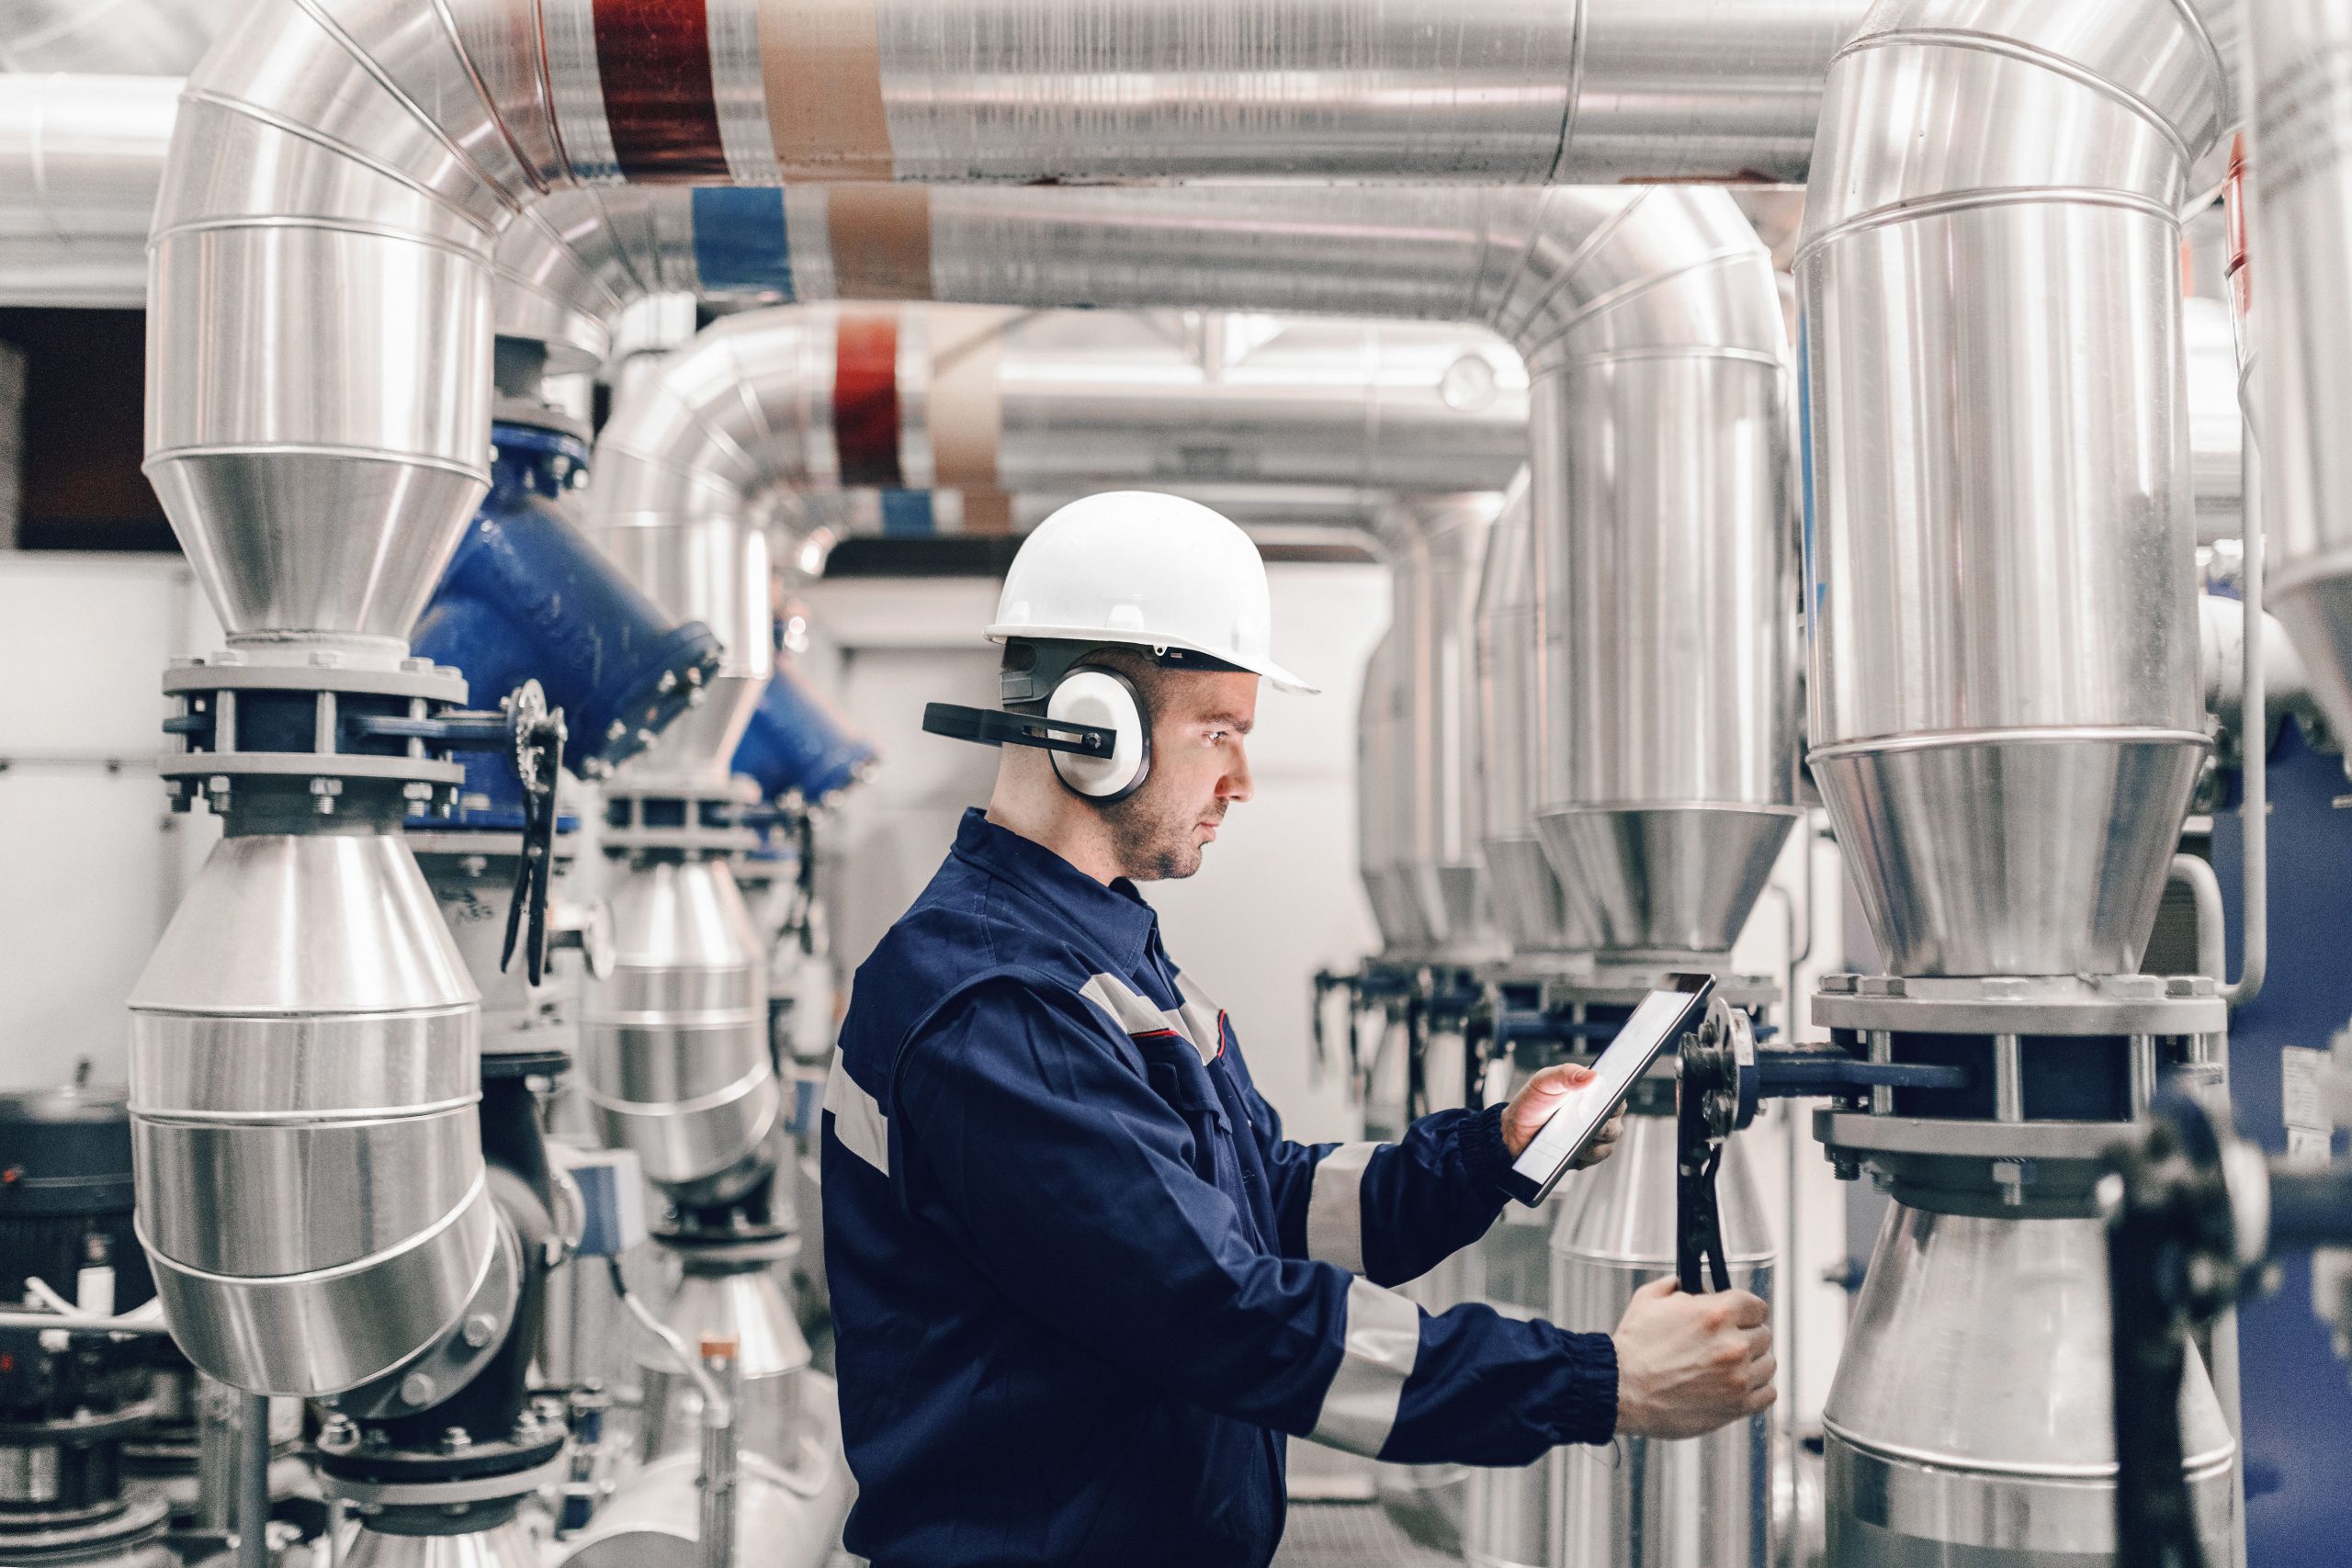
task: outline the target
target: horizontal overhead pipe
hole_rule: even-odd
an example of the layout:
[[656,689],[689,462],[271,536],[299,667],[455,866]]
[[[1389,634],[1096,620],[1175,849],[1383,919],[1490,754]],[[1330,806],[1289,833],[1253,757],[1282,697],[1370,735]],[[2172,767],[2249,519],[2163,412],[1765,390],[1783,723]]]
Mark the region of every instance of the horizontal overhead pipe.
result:
[[714,324],[616,407],[597,445],[598,481],[588,501],[596,527],[700,516],[755,517],[775,491],[862,487],[962,491],[967,532],[1010,524],[1009,496],[1067,493],[1115,481],[1164,487],[1218,480],[1346,492],[1498,490],[1525,460],[1527,404],[1525,370],[1509,345],[1482,329],[1404,322],[1108,312],[1025,312],[965,307],[819,306],[731,315]]
[[0,0],[0,73],[57,73],[175,75],[190,71],[245,0]]

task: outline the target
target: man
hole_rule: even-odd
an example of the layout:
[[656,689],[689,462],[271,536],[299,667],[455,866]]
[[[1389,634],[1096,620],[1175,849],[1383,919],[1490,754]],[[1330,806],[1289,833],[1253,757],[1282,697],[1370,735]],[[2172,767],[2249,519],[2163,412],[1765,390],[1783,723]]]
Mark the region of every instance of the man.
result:
[[1254,1089],[1229,1021],[1171,961],[1134,882],[1193,875],[1227,812],[1252,794],[1246,751],[1261,679],[1305,690],[1272,660],[1264,569],[1246,534],[1210,510],[1164,496],[1124,492],[1075,502],[1039,525],[1014,559],[991,637],[1004,641],[1007,714],[933,708],[925,728],[1006,744],[988,810],[969,812],[938,875],[859,970],[824,1108],[823,1191],[845,1439],[861,1489],[846,1543],[882,1568],[1036,1564],[1264,1565],[1283,1529],[1284,1433],[1400,1461],[1523,1464],[1559,1443],[1697,1435],[1769,1405],[1774,1368],[1763,1302],[1745,1293],[1681,1297],[1668,1281],[1639,1293],[1613,1336],[1569,1333],[1469,1304],[1431,1317],[1393,1290],[1481,1236],[1500,1212],[1499,1174],[1586,1071],[1564,1066],[1536,1076],[1508,1107],[1424,1117],[1396,1145],[1297,1145]]

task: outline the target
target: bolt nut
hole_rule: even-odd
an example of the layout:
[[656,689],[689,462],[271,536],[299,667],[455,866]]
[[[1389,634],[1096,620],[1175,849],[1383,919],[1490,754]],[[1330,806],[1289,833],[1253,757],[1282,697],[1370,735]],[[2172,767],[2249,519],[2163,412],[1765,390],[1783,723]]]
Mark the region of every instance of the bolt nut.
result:
[[1836,1179],[1848,1182],[1859,1180],[1861,1171],[1860,1161],[1852,1156],[1831,1155],[1832,1172]]
[[496,1332],[496,1323],[488,1314],[476,1314],[467,1318],[461,1332],[463,1340],[469,1347],[479,1349],[490,1344]]
[[426,1372],[418,1371],[408,1374],[400,1386],[400,1395],[403,1403],[413,1406],[421,1407],[431,1404],[437,1391],[435,1381]]
[[473,1446],[470,1435],[463,1427],[452,1426],[446,1429],[442,1437],[441,1445],[445,1451],[459,1451]]
[[322,1450],[333,1453],[346,1452],[358,1448],[361,1438],[360,1430],[356,1423],[347,1415],[337,1413],[328,1416],[322,1427],[318,1445]]

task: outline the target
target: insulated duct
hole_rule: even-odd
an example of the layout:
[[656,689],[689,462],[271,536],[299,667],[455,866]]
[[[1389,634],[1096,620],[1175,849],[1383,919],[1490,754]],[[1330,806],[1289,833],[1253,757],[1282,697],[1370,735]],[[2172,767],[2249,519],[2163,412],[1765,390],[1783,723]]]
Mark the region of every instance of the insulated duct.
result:
[[1500,498],[1489,492],[1411,498],[1385,510],[1377,525],[1391,566],[1392,604],[1388,647],[1396,661],[1386,669],[1394,753],[1385,776],[1375,781],[1394,828],[1390,864],[1411,901],[1433,957],[1458,964],[1490,955],[1495,941],[1487,874],[1477,839],[1472,752],[1475,733],[1474,638],[1479,581]]
[[1497,923],[1515,957],[1588,951],[1596,943],[1544,851],[1534,823],[1542,772],[1536,739],[1543,728],[1546,668],[1541,654],[1531,486],[1524,470],[1509,489],[1490,535],[1478,592],[1474,640],[1476,696],[1470,748],[1475,776],[1472,812]]
[[2352,348],[2352,308],[2343,286],[2343,260],[2352,231],[2352,158],[2347,158],[2344,129],[2352,119],[2352,82],[2345,69],[2352,46],[2352,7],[2331,0],[2266,0],[2247,6],[2252,46],[2255,144],[2247,183],[2254,237],[2250,270],[2262,320],[2288,327],[2263,335],[2253,383],[2264,413],[2260,432],[2270,533],[2268,596],[2311,673],[2313,691],[2336,734],[2352,734],[2352,459],[2343,436],[2352,402],[2342,369]]
[[180,82],[173,77],[51,73],[0,76],[0,299],[17,305],[135,306],[145,300],[146,240],[175,122]]
[[2098,975],[2136,969],[2207,743],[2199,699],[2192,496],[2183,389],[2178,220],[2191,174],[2233,120],[2222,0],[2059,6],[2013,0],[1883,4],[1834,64],[1796,270],[1808,346],[1811,440],[1811,763],[1890,973],[1911,975]]
[[757,517],[774,492],[845,486],[962,490],[967,531],[1010,525],[1009,497],[1082,491],[1110,479],[1159,488],[1239,482],[1342,494],[1498,489],[1525,459],[1526,374],[1509,346],[1484,331],[1409,323],[1170,312],[1011,311],[967,307],[812,307],[729,316],[669,361],[650,390],[621,402],[599,442],[599,517]]
[[177,75],[191,69],[245,0],[0,0],[0,72]]
[[1728,197],[1716,191],[1387,189],[697,191],[690,197],[700,255],[735,239],[722,278],[793,291],[840,285],[848,254],[873,283],[938,299],[1036,307],[1145,308],[1180,300],[1218,308],[1363,313],[1483,323],[1517,348],[1528,370],[1536,536],[1552,699],[1542,715],[1539,831],[1580,913],[1610,950],[1636,954],[1726,951],[1762,886],[1793,816],[1794,488],[1785,332],[1767,253]]
[[[189,81],[150,248],[148,472],[236,651],[276,671],[368,668],[368,691],[426,679],[399,668],[404,641],[486,485],[495,246],[537,199],[577,178],[688,179],[855,172],[854,157],[810,157],[809,137],[865,133],[841,96],[870,80],[897,175],[1554,177],[1795,170],[1813,120],[1812,81],[1854,6],[1590,5],[1558,21],[1521,11],[1340,4],[1306,28],[1286,6],[1244,5],[1210,28],[1192,9],[1112,14],[1110,35],[1057,72],[1029,53],[1068,34],[1015,28],[1028,6],[877,6],[870,66],[854,28],[799,28],[805,7],[458,0],[423,11],[334,0],[265,0],[245,11]],[[768,193],[770,227],[691,228],[702,280],[748,256],[789,262],[792,287],[1013,304],[1167,305],[1363,312],[1491,323],[1520,349],[1538,389],[1554,377],[1632,388],[1645,359],[1746,355],[1771,417],[1753,423],[1733,402],[1640,403],[1640,442],[1726,492],[1765,487],[1709,515],[1722,559],[1770,573],[1781,542],[1780,311],[1766,253],[1727,197],[1701,190],[1003,192],[1001,199],[847,189]],[[140,1019],[177,1020],[133,1046],[141,1137],[202,1144],[214,1168],[262,1179],[278,1148],[246,1064],[278,1062],[268,1080],[318,1094],[316,1032],[359,1012],[351,1059],[378,1062],[380,1020],[414,1003],[415,1077],[389,1100],[354,1085],[329,1121],[386,1143],[351,1168],[365,1234],[300,1223],[212,1235],[201,1181],[141,1183],[146,1236],[191,1270],[164,1295],[176,1332],[221,1317],[229,1331],[190,1344],[199,1363],[244,1387],[314,1393],[444,1348],[498,1253],[474,1145],[436,1153],[406,1130],[471,1090],[476,1011],[470,989],[405,849],[375,834],[259,833],[225,846],[186,908],[134,999]],[[1541,460],[1592,463],[1594,486],[1623,479],[1624,505],[1566,515],[1569,476],[1537,472],[1538,535],[1661,525],[1650,505],[1689,505],[1611,466],[1626,404],[1607,397]],[[278,886],[314,898],[301,971],[225,966],[265,986],[208,984],[206,922]],[[412,934],[435,961],[333,997],[329,1023],[311,1025],[306,975],[342,973],[364,952],[408,952]],[[1716,800],[1657,773],[1678,810],[1785,811],[1786,770],[1752,756],[1762,786]],[[366,1173],[430,1165],[469,1193],[434,1219]],[[1743,646],[1744,622],[1705,649],[1781,691],[1781,638]],[[397,1296],[400,1313],[341,1312],[333,1290],[278,1314],[288,1281]],[[1456,90],[1464,60],[1516,61],[1521,92]],[[400,942],[344,928],[334,909],[405,908]],[[681,753],[723,764],[741,726],[698,733]],[[740,655],[723,618],[637,579],[667,611],[703,619]],[[1690,655],[1665,639],[1634,661],[1690,678]],[[1148,64],[1178,100],[1106,90]],[[825,211],[826,244],[804,244],[790,218]],[[1573,798],[1570,807],[1641,812],[1653,802]],[[391,1262],[425,1270],[413,1289],[384,1283]],[[390,1104],[402,1116],[356,1125],[353,1111]],[[183,1080],[200,1107],[150,1093]]]

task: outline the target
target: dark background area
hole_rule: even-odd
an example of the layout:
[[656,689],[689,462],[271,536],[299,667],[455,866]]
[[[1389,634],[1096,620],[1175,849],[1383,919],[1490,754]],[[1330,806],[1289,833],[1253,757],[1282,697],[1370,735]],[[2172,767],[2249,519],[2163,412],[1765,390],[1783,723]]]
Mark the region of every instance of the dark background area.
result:
[[143,453],[144,316],[142,311],[0,308],[0,338],[27,355],[22,503],[17,546],[26,549],[176,550],[177,546],[160,503],[140,468]]

